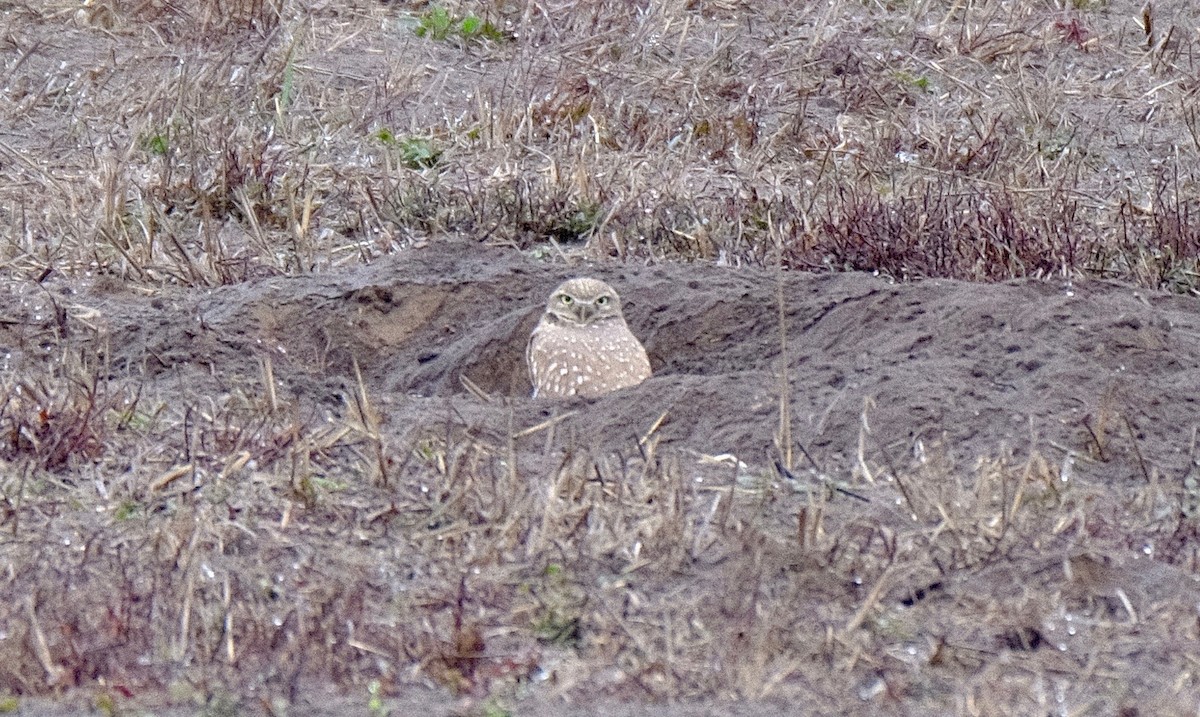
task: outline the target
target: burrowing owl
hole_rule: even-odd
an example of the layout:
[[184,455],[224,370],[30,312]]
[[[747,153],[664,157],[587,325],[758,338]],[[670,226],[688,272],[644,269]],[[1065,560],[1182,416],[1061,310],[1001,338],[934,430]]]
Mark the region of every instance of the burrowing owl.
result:
[[552,293],[543,316],[529,339],[526,356],[535,397],[580,397],[593,398],[640,383],[651,375],[651,370],[645,349],[629,329],[622,314],[619,295],[605,282],[590,278],[576,278],[564,282]]

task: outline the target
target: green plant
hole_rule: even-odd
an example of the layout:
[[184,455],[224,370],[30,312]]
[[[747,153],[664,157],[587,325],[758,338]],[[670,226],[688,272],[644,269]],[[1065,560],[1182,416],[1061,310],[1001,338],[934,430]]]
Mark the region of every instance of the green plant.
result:
[[376,132],[376,137],[381,143],[398,151],[402,164],[411,169],[425,169],[434,167],[439,161],[442,155],[442,151],[431,139],[417,136],[397,137],[390,129],[384,128]]
[[388,717],[390,710],[384,705],[382,697],[382,687],[379,680],[371,680],[367,688],[369,696],[367,706],[371,717]]
[[483,39],[499,42],[505,39],[504,34],[492,23],[472,14],[457,19],[443,6],[435,6],[419,16],[414,32],[419,37],[432,39],[438,41],[444,41],[452,37],[457,37],[463,40],[476,40]]
[[541,641],[561,647],[575,647],[579,644],[581,637],[581,622],[578,616],[566,615],[554,608],[547,606],[535,621],[532,627],[534,633]]
[[286,109],[292,104],[294,98],[295,80],[295,69],[293,60],[289,59],[284,68],[283,80],[277,98],[279,111]]
[[124,521],[133,518],[140,511],[140,505],[136,502],[128,499],[123,501],[117,508],[114,513],[114,519],[118,521]]
[[582,200],[574,208],[570,208],[553,226],[551,232],[557,240],[564,242],[578,241],[593,231],[599,224],[601,220],[601,207],[598,203]]
[[562,647],[577,647],[581,638],[581,622],[580,613],[584,598],[576,585],[572,584],[561,565],[550,562],[543,571],[543,582],[539,589],[534,588],[541,604],[531,627],[535,635],[543,642]]
[[897,71],[895,74],[896,79],[901,83],[915,87],[924,92],[929,90],[930,86],[930,82],[929,78],[923,75],[917,76],[904,71]]
[[163,131],[152,134],[147,136],[143,136],[139,144],[143,150],[153,155],[160,156],[166,156],[169,150],[169,141],[167,132]]
[[488,700],[482,705],[481,710],[483,717],[512,717],[513,712],[498,702],[494,698]]
[[111,694],[107,692],[99,692],[93,699],[93,707],[99,712],[106,717],[114,717],[119,714],[119,710],[115,700]]
[[435,6],[420,16],[418,25],[415,30],[418,37],[428,37],[435,40],[442,41],[446,40],[450,33],[454,23],[447,9],[440,6]]
[[437,164],[443,152],[429,139],[421,137],[409,137],[397,142],[403,164],[413,169],[431,168]]
[[465,39],[477,39],[481,38],[496,42],[500,42],[506,39],[503,33],[492,23],[473,15],[468,15],[459,22],[459,35]]

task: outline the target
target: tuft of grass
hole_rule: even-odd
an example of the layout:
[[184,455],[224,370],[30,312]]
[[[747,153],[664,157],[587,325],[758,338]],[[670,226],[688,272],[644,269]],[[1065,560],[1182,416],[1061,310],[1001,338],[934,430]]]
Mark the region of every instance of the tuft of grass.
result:
[[169,137],[166,132],[155,132],[143,137],[140,144],[145,151],[155,156],[164,157],[168,154],[170,146]]
[[903,84],[911,85],[924,92],[930,91],[930,81],[928,77],[924,75],[914,75],[904,71],[898,71],[896,74],[896,79]]
[[494,25],[491,21],[482,19],[477,16],[469,14],[460,20],[458,29],[459,35],[465,39],[476,39],[481,38],[497,43],[507,40],[507,36]]
[[142,508],[137,502],[130,500],[124,500],[117,508],[114,512],[113,516],[115,521],[124,521],[132,519],[138,515]]
[[541,580],[529,588],[538,602],[531,626],[532,631],[540,641],[560,647],[577,648],[582,640],[582,616],[586,600],[582,590],[568,579],[562,566],[553,563],[546,566]]
[[455,22],[447,9],[442,6],[434,6],[419,16],[417,25],[413,32],[419,37],[427,37],[434,40],[443,41],[447,39],[454,28]]

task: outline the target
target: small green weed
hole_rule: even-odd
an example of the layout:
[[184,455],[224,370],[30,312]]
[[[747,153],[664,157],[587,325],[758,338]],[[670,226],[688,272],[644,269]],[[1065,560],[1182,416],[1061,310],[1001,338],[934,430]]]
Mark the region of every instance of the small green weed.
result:
[[455,37],[468,41],[485,39],[495,42],[502,42],[507,38],[494,24],[471,13],[458,19],[442,6],[435,6],[419,16],[414,32],[419,37],[442,41]]
[[400,141],[398,145],[403,163],[411,169],[431,168],[437,164],[443,152],[429,139],[420,137],[410,137]]
[[167,132],[163,131],[143,136],[139,143],[143,150],[155,156],[167,156],[170,146]]
[[578,647],[581,639],[582,625],[580,615],[582,606],[586,599],[578,587],[569,580],[561,565],[554,563],[549,563],[544,570],[541,585],[530,586],[531,590],[539,599],[541,606],[531,626],[532,631],[542,642],[568,648]]
[[916,88],[924,92],[929,91],[930,85],[930,80],[925,76],[917,76],[903,71],[895,72],[896,79],[902,83]]
[[601,213],[602,208],[600,204],[586,200],[582,200],[573,207],[569,208],[564,214],[551,228],[551,233],[559,242],[568,242],[579,241],[591,233],[599,224],[602,218]]
[[442,155],[442,150],[429,138],[414,136],[400,138],[388,129],[384,128],[378,131],[375,135],[380,142],[387,146],[398,150],[402,164],[411,169],[426,169],[436,166]]
[[485,39],[494,42],[501,42],[506,39],[505,35],[491,22],[474,15],[468,15],[459,22],[459,35],[465,39]]
[[114,519],[118,521],[126,521],[136,516],[140,510],[140,505],[136,502],[128,499],[119,504],[114,513]]
[[372,680],[368,685],[367,689],[369,697],[367,705],[369,714],[373,717],[388,717],[391,711],[384,705],[382,697],[382,687],[379,680]]
[[284,68],[283,80],[277,98],[277,111],[281,113],[290,107],[293,102],[295,93],[295,66],[293,61],[289,59]]
[[539,640],[545,643],[563,647],[577,647],[581,639],[581,622],[579,617],[566,615],[552,608],[547,608],[533,623],[532,630]]
[[442,42],[448,38],[452,30],[454,23],[451,16],[446,8],[437,5],[420,16],[418,25],[415,30],[418,37],[426,37]]
[[114,717],[120,712],[115,700],[111,694],[107,692],[101,692],[93,698],[93,707],[105,717]]
[[493,698],[489,698],[481,708],[481,713],[483,717],[513,717],[513,712],[498,702]]

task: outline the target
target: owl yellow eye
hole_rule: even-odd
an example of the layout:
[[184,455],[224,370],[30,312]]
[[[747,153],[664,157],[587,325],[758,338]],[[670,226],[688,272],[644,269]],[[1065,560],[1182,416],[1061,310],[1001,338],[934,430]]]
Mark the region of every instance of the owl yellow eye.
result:
[[560,299],[563,304],[568,305],[573,304],[573,298],[568,295],[561,295]]
[[610,302],[610,298],[607,296],[600,296],[596,301],[597,306],[605,306]]

